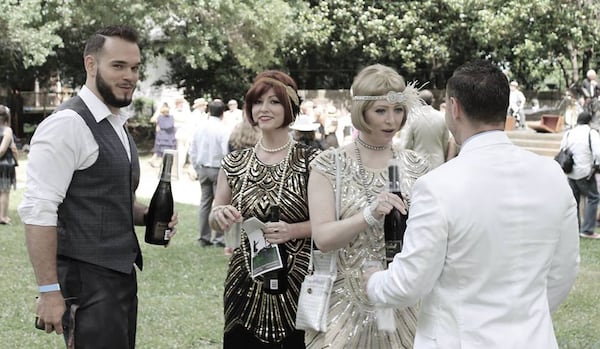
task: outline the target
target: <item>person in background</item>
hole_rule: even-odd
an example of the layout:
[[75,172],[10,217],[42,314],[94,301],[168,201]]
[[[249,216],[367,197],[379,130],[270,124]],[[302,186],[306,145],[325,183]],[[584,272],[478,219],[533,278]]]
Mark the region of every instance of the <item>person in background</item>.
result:
[[582,104],[579,102],[578,98],[575,97],[571,91],[566,91],[563,100],[566,104],[565,108],[564,113],[566,128],[569,129],[574,128],[577,124],[577,118],[580,113],[584,111]]
[[[228,141],[229,147],[229,152],[232,152],[255,146],[260,138],[261,132],[256,126],[251,125],[247,118],[244,118],[244,120],[236,125],[232,131]],[[240,243],[241,226],[239,223],[235,223],[228,229],[224,233],[224,240],[225,244],[224,253],[227,256],[231,256],[235,248],[239,247]]]
[[340,143],[340,146],[344,146],[353,142],[354,141],[353,134],[355,130],[352,124],[350,112],[348,112],[345,107],[344,110],[340,109],[340,114],[337,118],[337,126],[336,135]]
[[310,121],[314,123],[318,123],[318,117],[315,111],[315,106],[313,101],[307,99],[302,102],[300,108],[300,116],[305,116],[309,117]]
[[254,147],[260,138],[261,133],[259,129],[255,126],[250,124],[250,122],[246,119],[236,125],[230,135],[228,143],[229,145],[229,152],[231,152],[251,147]]
[[461,149],[459,156],[418,179],[412,188],[410,212],[402,250],[384,272],[370,269],[364,274],[367,298],[377,306],[405,308],[421,302],[414,348],[484,348],[488,349],[525,348],[558,349],[552,322],[551,314],[567,296],[575,281],[579,260],[579,246],[576,203],[560,166],[553,159],[537,155],[513,145],[504,131],[509,95],[509,86],[505,75],[498,67],[487,61],[477,61],[460,66],[448,81],[446,88],[446,121]]
[[592,114],[592,121],[590,122],[590,126],[595,129],[600,129],[600,104],[599,100],[600,94],[600,88],[596,71],[591,69],[586,72],[586,78],[582,82],[581,89],[583,100],[582,104],[584,109]]
[[581,87],[581,91],[585,99],[585,105],[587,106],[591,100],[600,96],[600,87],[598,81],[596,70],[591,69],[586,72],[586,78],[582,82]]
[[9,214],[9,201],[11,188],[16,190],[16,173],[15,168],[18,164],[18,154],[12,130],[10,127],[10,110],[6,106],[0,105],[0,192],[0,225],[10,225],[11,221]]
[[243,120],[243,112],[238,107],[238,102],[234,99],[230,99],[227,104],[228,109],[224,113],[223,120],[225,125],[230,131],[239,123]]
[[[86,81],[79,93],[62,104],[38,126],[32,138],[28,159],[26,191],[18,210],[25,227],[26,245],[40,292],[36,307],[37,323],[48,333],[64,334],[68,348],[98,348],[135,349],[138,301],[135,263],[141,271],[143,265],[142,254],[133,225],[143,225],[147,207],[137,202],[135,195],[140,175],[140,168],[136,145],[125,127],[127,117],[119,110],[130,104],[139,76],[141,57],[136,31],[126,26],[109,26],[99,30],[88,38],[83,55],[83,61],[86,72]],[[170,237],[176,233],[177,213],[168,225],[172,231]]]
[[193,135],[192,142],[189,152],[191,162],[197,174],[201,189],[201,199],[199,211],[199,234],[198,241],[202,247],[216,245],[221,247],[225,247],[222,232],[215,234],[214,239],[208,220],[216,190],[219,170],[221,161],[228,152],[229,130],[224,127],[223,118],[223,113],[225,109],[224,103],[219,99],[215,99],[209,103],[209,116],[208,120],[200,125]]
[[433,93],[429,90],[421,90],[419,96],[426,104],[416,108],[412,118],[407,123],[405,132],[402,141],[404,149],[411,149],[424,156],[429,160],[432,169],[444,163],[448,154],[449,142],[449,131],[445,123],[444,114],[433,108],[432,106],[434,99]]
[[517,120],[519,128],[526,128],[526,122],[525,117],[524,110],[526,99],[523,93],[519,89],[519,85],[515,80],[510,83],[509,108],[509,115],[513,116]]
[[173,117],[170,113],[170,109],[167,103],[164,103],[161,108],[156,120],[155,133],[155,139],[153,151],[153,155],[149,161],[150,165],[153,167],[159,167],[161,162],[164,151],[168,149],[176,149],[177,147],[175,121]]
[[585,238],[600,239],[600,234],[595,233],[598,204],[600,200],[595,173],[597,168],[595,165],[600,164],[600,136],[597,130],[592,129],[590,126],[592,119],[591,113],[584,111],[579,114],[577,118],[577,126],[565,133],[560,145],[560,149],[567,148],[573,153],[574,164],[573,170],[567,174],[569,184],[573,192],[579,212],[581,197],[586,197],[586,203],[583,212],[583,219],[578,215],[580,236]]
[[[268,293],[263,289],[263,276],[251,278],[251,246],[246,232],[242,231],[240,247],[233,250],[225,282],[224,311],[225,324],[223,348],[275,348],[298,349],[304,348],[304,332],[295,329],[295,317],[300,286],[307,272],[311,243],[306,187],[309,174],[309,164],[317,154],[317,150],[295,142],[289,134],[289,126],[299,113],[299,98],[296,84],[292,78],[280,71],[269,70],[258,74],[245,97],[245,115],[249,122],[261,130],[262,136],[254,147],[232,152],[224,158],[219,175],[215,200],[210,216],[211,225],[215,230],[224,231],[248,218],[255,217],[264,222],[263,235],[268,243],[277,244],[286,251],[288,258],[284,261],[287,272],[287,286],[281,295]],[[279,206],[280,218],[279,222],[268,222],[273,205]]]
[[[353,80],[351,112],[352,123],[359,132],[355,141],[338,149],[325,150],[311,164],[312,170],[309,182],[308,197],[314,242],[322,252],[334,251],[337,261],[337,274],[331,295],[326,332],[306,331],[306,348],[412,348],[417,319],[415,307],[394,311],[391,320],[394,331],[386,332],[378,328],[375,308],[372,302],[366,299],[360,285],[360,269],[368,261],[384,261],[385,255],[383,210],[389,211],[394,206],[404,209],[399,203],[401,198],[387,193],[388,175],[388,162],[393,158],[399,160],[403,166],[402,196],[410,201],[410,189],[416,178],[429,171],[429,163],[424,157],[411,150],[404,150],[392,143],[394,135],[405,125],[408,115],[420,102],[417,91],[412,85],[406,86],[404,79],[393,68],[377,64],[363,68]],[[339,155],[340,187],[336,185],[336,151]],[[340,194],[339,221],[335,215],[335,196]]]
[[[207,110],[208,103],[205,98],[196,98],[192,106],[192,110],[191,117],[189,123],[190,130],[192,137],[200,125],[202,123],[208,119],[208,115]],[[185,166],[185,171],[190,179],[193,181],[197,180],[197,174],[193,166]],[[189,149],[186,158],[186,162],[191,164],[191,160],[189,158]]]
[[338,128],[338,122],[337,118],[338,116],[338,112],[336,107],[332,105],[327,107],[327,112],[321,115],[321,119],[322,133],[324,137],[322,141],[322,146],[325,150],[331,147],[335,148],[339,147],[339,141],[336,132]]
[[175,124],[175,132],[177,155],[177,171],[175,175],[178,177],[189,164],[188,157],[188,153],[191,140],[196,122],[192,117],[192,116],[189,104],[182,96],[176,98],[174,106],[171,111]]
[[316,136],[315,132],[320,126],[320,124],[316,122],[312,122],[311,116],[307,115],[300,114],[295,121],[290,127],[293,131],[293,137],[295,141],[320,150],[323,150],[321,143],[316,140]]
[[192,116],[193,132],[197,128],[200,123],[208,119],[209,114],[207,113],[207,109],[208,103],[205,98],[196,98],[192,106]]

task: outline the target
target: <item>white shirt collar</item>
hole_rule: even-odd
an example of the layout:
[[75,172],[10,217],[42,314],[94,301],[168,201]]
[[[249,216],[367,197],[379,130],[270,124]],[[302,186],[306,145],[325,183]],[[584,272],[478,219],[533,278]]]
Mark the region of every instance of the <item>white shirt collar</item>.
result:
[[78,94],[82,99],[87,106],[98,123],[104,119],[110,116],[114,116],[118,120],[121,125],[124,125],[128,118],[127,116],[120,112],[115,115],[111,112],[107,105],[101,100],[88,88],[84,85]]

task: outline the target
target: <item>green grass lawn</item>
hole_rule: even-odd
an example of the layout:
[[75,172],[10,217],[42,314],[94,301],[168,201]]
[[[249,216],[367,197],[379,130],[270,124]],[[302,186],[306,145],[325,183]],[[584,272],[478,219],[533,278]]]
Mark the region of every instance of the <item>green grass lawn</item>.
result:
[[[166,349],[221,348],[223,323],[222,306],[223,283],[227,266],[227,259],[220,248],[200,248],[196,242],[197,206],[175,204],[180,217],[179,232],[169,248],[148,245],[143,242],[143,229],[137,231],[144,255],[144,271],[138,273],[139,287],[139,307],[137,347],[144,349]],[[23,227],[15,211],[23,190],[17,190],[11,194],[11,210],[12,226],[0,226],[0,262],[4,267],[0,269],[1,288],[0,309],[1,315],[0,348],[64,348],[61,336],[47,334],[34,328],[34,300],[37,293],[36,285],[24,243]],[[600,321],[600,241],[581,240],[581,270],[575,287],[566,301],[554,315],[555,326],[561,349],[600,349],[600,332],[596,326]]]

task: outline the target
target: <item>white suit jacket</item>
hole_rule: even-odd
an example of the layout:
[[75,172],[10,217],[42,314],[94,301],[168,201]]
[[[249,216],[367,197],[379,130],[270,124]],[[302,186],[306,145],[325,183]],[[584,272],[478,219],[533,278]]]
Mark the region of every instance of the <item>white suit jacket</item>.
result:
[[550,314],[564,300],[574,283],[579,262],[579,243],[576,204],[564,174],[554,160],[542,157],[514,146],[502,131],[490,131],[471,137],[462,147],[459,156],[418,179],[414,185],[407,229],[402,252],[397,254],[387,270],[373,274],[367,286],[369,297],[373,302],[402,307],[414,304],[422,299],[414,348],[473,349],[517,349],[558,348]]

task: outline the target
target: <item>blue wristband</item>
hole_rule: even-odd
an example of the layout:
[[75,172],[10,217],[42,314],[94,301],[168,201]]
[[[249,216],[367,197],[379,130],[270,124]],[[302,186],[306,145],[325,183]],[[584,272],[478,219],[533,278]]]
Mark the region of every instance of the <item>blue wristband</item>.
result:
[[42,285],[38,287],[39,292],[41,293],[45,293],[57,291],[60,291],[60,285],[57,283],[53,283],[55,284]]

